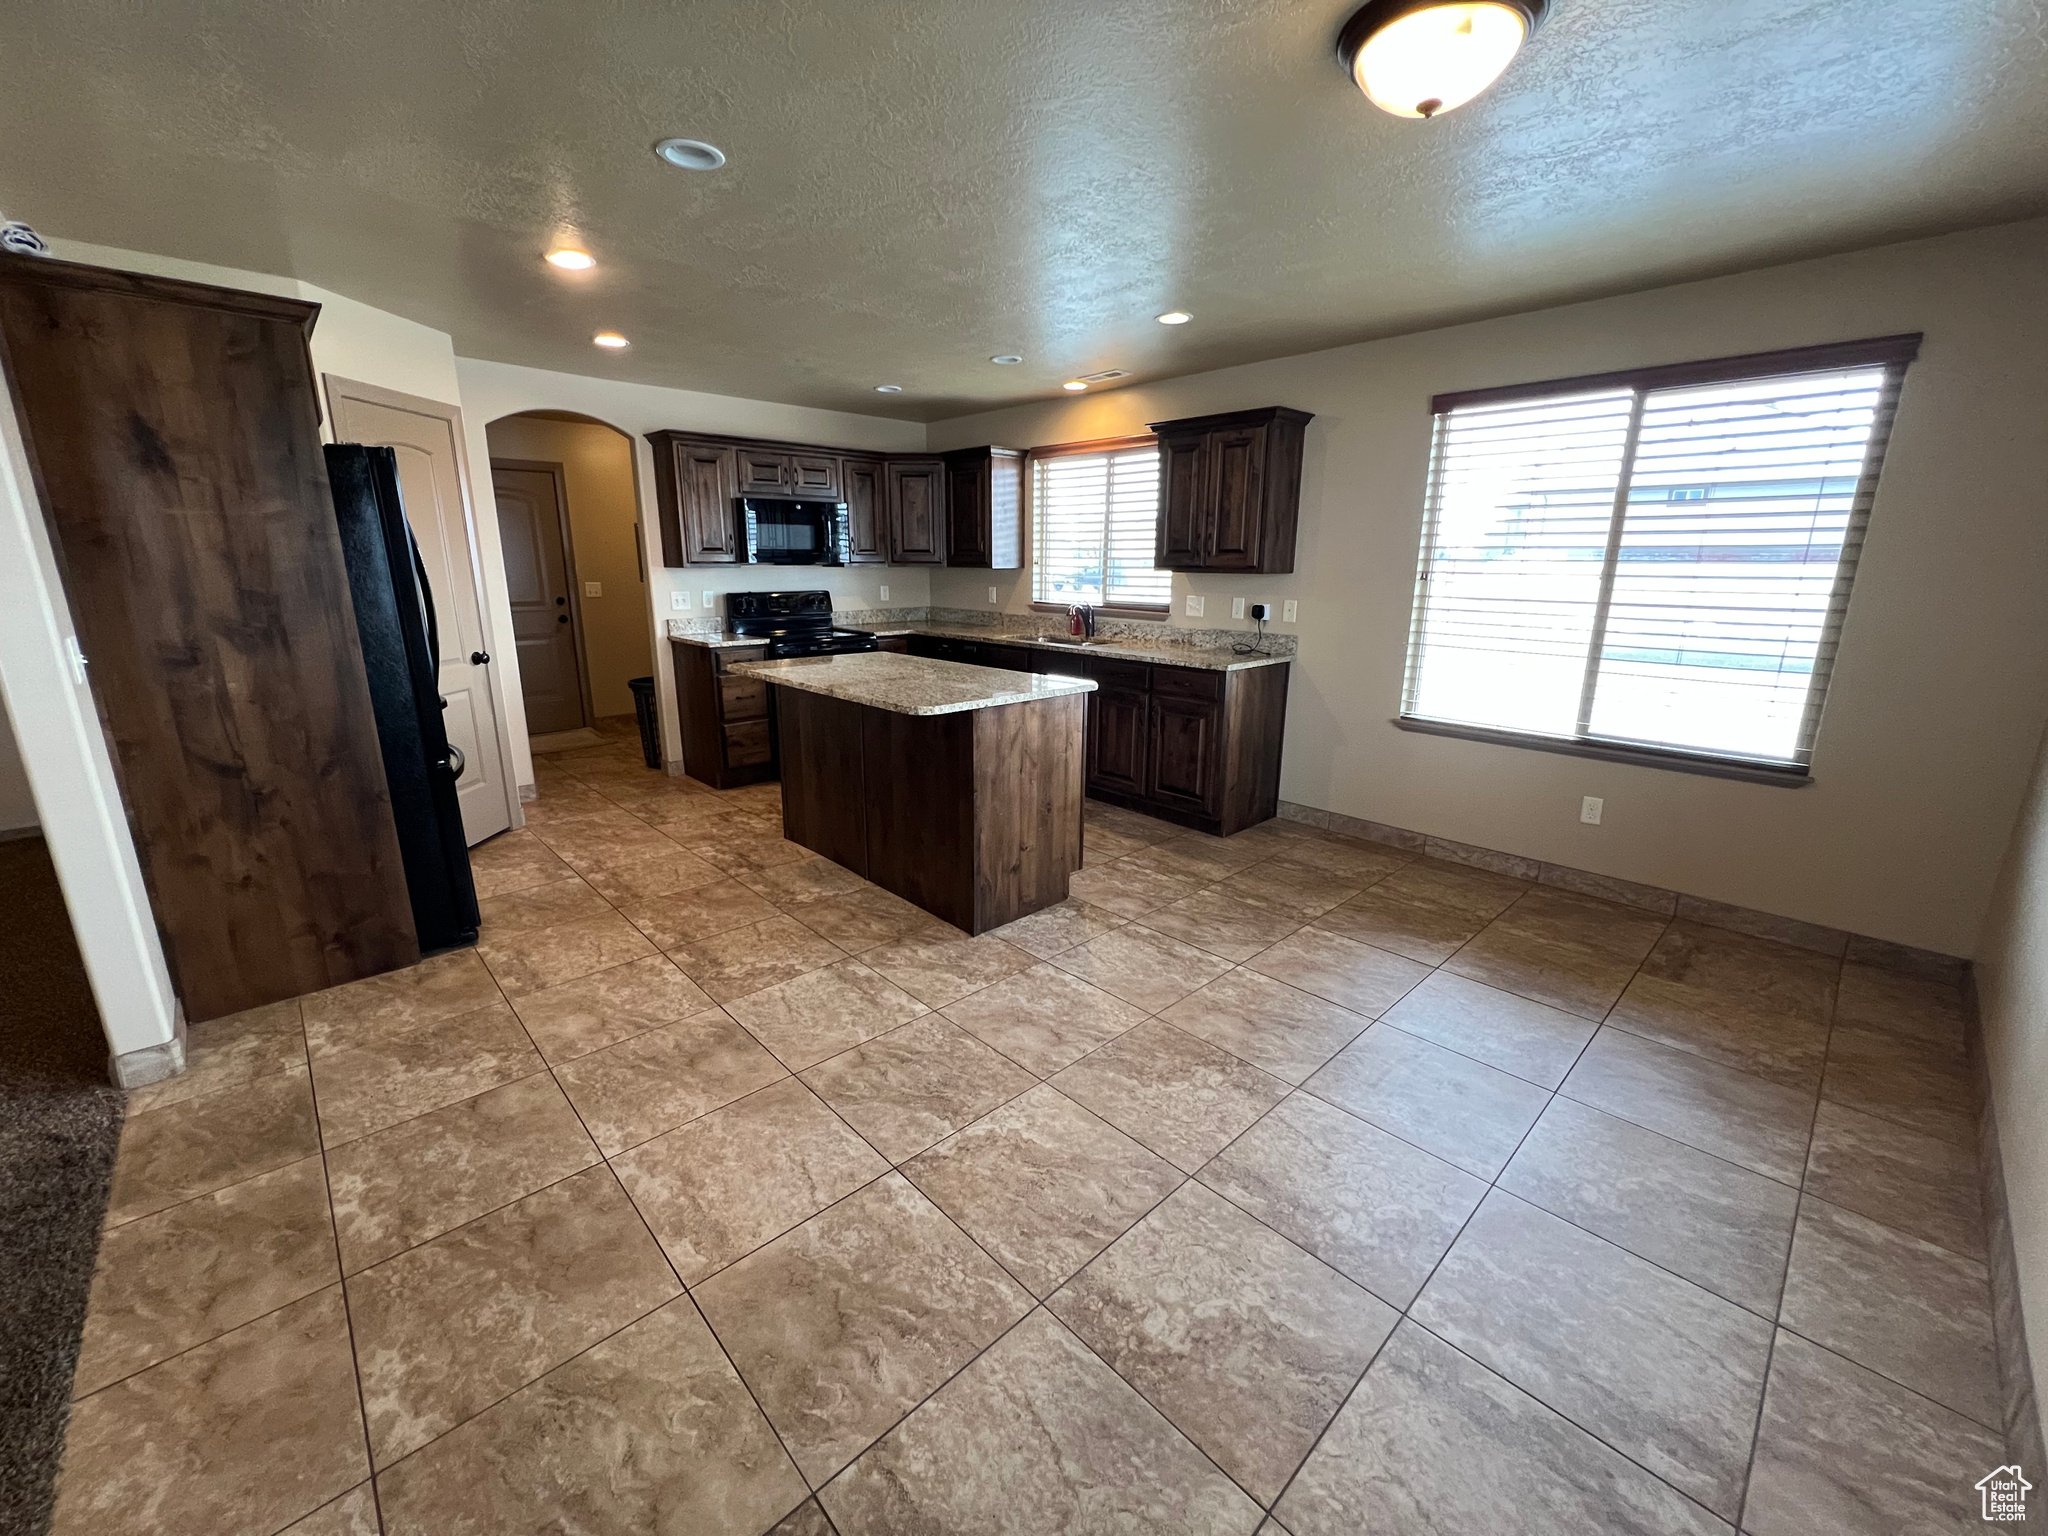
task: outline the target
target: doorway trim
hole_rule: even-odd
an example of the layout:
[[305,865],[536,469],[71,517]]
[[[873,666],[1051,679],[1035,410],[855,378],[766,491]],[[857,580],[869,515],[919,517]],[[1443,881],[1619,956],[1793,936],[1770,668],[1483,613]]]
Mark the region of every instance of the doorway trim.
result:
[[583,728],[595,728],[595,717],[582,605],[582,587],[578,575],[564,464],[556,461],[539,461],[494,456],[490,462],[494,472],[500,468],[548,475],[553,479],[560,537],[563,552],[575,651],[579,701]]

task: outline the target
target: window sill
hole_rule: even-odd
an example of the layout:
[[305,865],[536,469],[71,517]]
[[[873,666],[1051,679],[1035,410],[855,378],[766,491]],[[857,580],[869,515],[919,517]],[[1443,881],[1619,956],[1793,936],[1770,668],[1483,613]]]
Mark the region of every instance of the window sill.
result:
[[1680,751],[1553,736],[1397,715],[1392,723],[1402,730],[1722,778],[1786,788],[1803,788],[1812,782],[1809,769],[1802,767],[1774,767],[1748,761]]
[[[1097,616],[1140,620],[1165,623],[1172,616],[1170,607],[1151,608],[1147,607],[1094,605]],[[1032,611],[1065,614],[1073,605],[1034,601],[1029,604]]]

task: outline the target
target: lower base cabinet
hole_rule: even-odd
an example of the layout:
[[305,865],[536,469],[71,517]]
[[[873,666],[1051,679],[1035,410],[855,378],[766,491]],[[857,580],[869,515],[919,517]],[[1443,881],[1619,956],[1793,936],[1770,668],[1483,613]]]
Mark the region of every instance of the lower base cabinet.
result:
[[714,648],[671,640],[685,774],[721,790],[772,780],[778,776],[777,748],[768,686],[759,680],[732,675],[724,670],[729,663],[764,659],[766,645]]

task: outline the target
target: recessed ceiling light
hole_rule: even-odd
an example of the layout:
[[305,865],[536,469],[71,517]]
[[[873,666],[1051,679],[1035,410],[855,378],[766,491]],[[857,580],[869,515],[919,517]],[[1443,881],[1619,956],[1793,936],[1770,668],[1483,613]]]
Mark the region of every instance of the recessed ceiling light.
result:
[[658,142],[654,148],[657,155],[668,164],[682,169],[704,171],[719,169],[727,162],[724,152],[709,143],[687,138],[669,138]]
[[884,384],[874,387],[877,393],[894,394],[902,392],[902,386],[895,384]]
[[1392,115],[1425,120],[1458,107],[1480,95],[1505,71],[1525,41],[1544,20],[1550,0],[1478,0],[1474,3],[1448,3],[1444,0],[1370,0],[1345,24],[1338,41],[1338,57],[1349,75],[1374,104]]
[[991,357],[989,362],[999,365],[1012,365],[1021,364],[1024,360],[1021,355],[1013,354],[999,354]]
[[588,253],[579,249],[565,248],[548,252],[545,257],[546,262],[560,269],[578,271],[591,269],[596,265],[595,258]]
[[598,333],[592,338],[594,344],[602,348],[613,350],[626,348],[629,344],[628,340],[622,334],[607,331]]
[[1084,391],[1089,387],[1085,381],[1078,379],[1073,379],[1065,382],[1062,387],[1065,391],[1078,392]]
[[1181,310],[1172,310],[1158,315],[1156,319],[1161,325],[1176,326],[1188,323],[1193,317],[1191,313]]

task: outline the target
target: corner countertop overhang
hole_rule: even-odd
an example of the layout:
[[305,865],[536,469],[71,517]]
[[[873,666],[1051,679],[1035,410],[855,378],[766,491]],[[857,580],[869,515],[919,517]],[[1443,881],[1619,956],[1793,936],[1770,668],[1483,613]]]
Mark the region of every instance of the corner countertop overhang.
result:
[[930,717],[1086,693],[1098,685],[1090,679],[1025,673],[910,656],[892,652],[863,652],[770,661],[732,663],[727,672],[902,714]]

